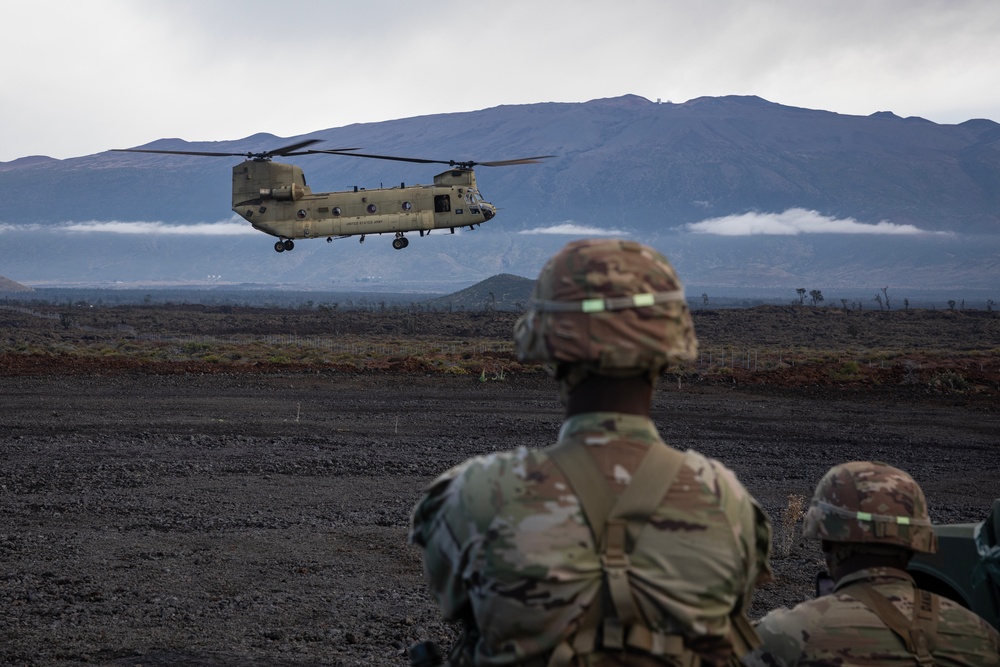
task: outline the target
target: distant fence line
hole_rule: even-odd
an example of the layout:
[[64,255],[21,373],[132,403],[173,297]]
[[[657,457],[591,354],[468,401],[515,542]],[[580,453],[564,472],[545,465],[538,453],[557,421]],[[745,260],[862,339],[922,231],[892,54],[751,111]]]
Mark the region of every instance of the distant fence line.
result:
[[[274,334],[190,335],[164,335],[152,333],[138,333],[131,325],[121,324],[106,328],[72,324],[73,329],[98,332],[113,332],[138,340],[179,345],[258,345],[307,348],[331,354],[392,357],[401,356],[482,354],[487,353],[514,353],[514,341],[438,341],[434,340],[368,341],[358,339],[346,340],[333,334],[318,335]],[[823,363],[847,364],[854,363],[870,369],[901,366],[908,370],[920,368],[920,364],[901,355],[897,358],[886,358],[881,351],[845,350],[841,352],[818,349],[798,352],[786,350],[731,345],[702,347],[695,361],[679,365],[678,370],[738,369],[755,372],[771,370],[784,366],[796,366],[816,363],[816,355],[824,355]],[[25,307],[0,304],[2,308],[50,320],[60,320],[64,315],[37,311]],[[986,366],[979,361],[963,360],[954,365],[967,368],[975,364],[982,371]],[[189,355],[210,350],[188,350]]]
[[[130,325],[120,323],[107,327],[94,327],[87,325],[80,325],[67,320],[67,328],[71,328],[79,330],[95,332],[113,332],[123,334],[136,334],[135,328]],[[0,308],[24,314],[43,319],[62,321],[69,316],[63,313],[50,313],[38,311],[25,307],[0,304]]]
[[261,335],[245,334],[198,336],[167,336],[152,334],[137,334],[136,339],[181,345],[263,345],[277,347],[294,347],[307,348],[334,354],[392,356],[416,356],[428,354],[456,355],[473,353],[478,354],[489,352],[513,352],[513,342],[449,341],[414,340],[395,342],[338,339],[330,335],[318,336],[305,336],[293,334],[269,334]]
[[[734,346],[724,346],[720,348],[700,349],[698,359],[693,363],[696,370],[716,368],[733,370],[738,369],[755,372],[772,370],[784,366],[806,366],[821,362],[826,365],[839,365],[841,374],[850,375],[853,370],[848,366],[855,363],[858,368],[877,369],[888,369],[900,367],[909,372],[919,370],[922,363],[906,357],[905,353],[887,359],[885,352],[874,350],[867,353],[857,350],[815,350],[789,354],[788,350],[780,349],[776,350]],[[978,360],[968,359],[955,359],[953,365],[962,369],[978,368],[981,372],[987,370],[987,365]]]
[[53,313],[46,313],[34,310],[26,307],[0,304],[0,308],[45,319],[52,319],[56,320],[60,319],[60,315]]

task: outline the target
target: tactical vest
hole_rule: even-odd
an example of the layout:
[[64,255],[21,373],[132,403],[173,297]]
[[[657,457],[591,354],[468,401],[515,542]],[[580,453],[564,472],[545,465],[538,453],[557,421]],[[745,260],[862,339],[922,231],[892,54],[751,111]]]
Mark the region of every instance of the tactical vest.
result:
[[935,664],[932,652],[936,642],[937,628],[939,613],[939,599],[937,595],[914,587],[913,608],[913,618],[908,618],[887,598],[868,582],[857,582],[840,590],[861,602],[879,617],[881,621],[903,641],[908,651],[920,667],[931,667]]
[[[559,443],[545,450],[553,462],[566,478],[577,497],[601,558],[604,574],[601,592],[581,618],[574,634],[559,644],[548,658],[547,667],[565,667],[575,660],[580,664],[591,665],[595,653],[636,652],[653,658],[662,664],[683,667],[698,667],[703,664],[702,655],[686,646],[683,634],[668,635],[648,628],[641,617],[629,580],[629,553],[640,538],[640,533],[674,482],[684,461],[684,455],[657,440],[651,446],[622,494],[615,500],[602,471],[585,447],[567,442]],[[740,609],[735,609],[731,616],[730,642],[733,651],[727,664],[740,665],[739,658],[760,645],[759,639]]]

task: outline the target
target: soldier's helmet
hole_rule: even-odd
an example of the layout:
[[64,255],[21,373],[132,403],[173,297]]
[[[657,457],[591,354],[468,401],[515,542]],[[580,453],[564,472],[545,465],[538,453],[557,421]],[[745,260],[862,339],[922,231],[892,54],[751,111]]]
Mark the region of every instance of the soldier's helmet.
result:
[[598,375],[624,376],[645,373],[657,375],[670,363],[694,359],[697,352],[697,340],[681,282],[667,259],[653,248],[631,241],[603,239],[571,242],[550,259],[540,273],[527,311],[514,326],[518,359],[528,362],[581,366]]
[[936,551],[937,544],[930,520],[924,495],[920,487],[912,477],[903,471],[883,463],[855,461],[838,465],[830,469],[819,483],[804,521],[803,532],[805,537],[837,542],[866,543],[900,547],[914,551],[932,553]]

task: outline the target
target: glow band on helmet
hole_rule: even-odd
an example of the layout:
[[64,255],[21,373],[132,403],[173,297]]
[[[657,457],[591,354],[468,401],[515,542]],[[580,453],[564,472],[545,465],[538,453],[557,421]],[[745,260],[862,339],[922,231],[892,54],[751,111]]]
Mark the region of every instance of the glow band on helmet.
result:
[[683,290],[670,291],[653,293],[644,293],[620,297],[588,299],[577,301],[532,300],[528,307],[541,312],[573,312],[594,313],[646,307],[671,302],[682,302],[686,299]]
[[840,516],[847,518],[856,518],[862,521],[894,523],[899,525],[928,526],[932,525],[931,521],[904,516],[880,515],[866,512],[847,510],[824,501],[813,501],[817,506],[824,511],[829,511]]

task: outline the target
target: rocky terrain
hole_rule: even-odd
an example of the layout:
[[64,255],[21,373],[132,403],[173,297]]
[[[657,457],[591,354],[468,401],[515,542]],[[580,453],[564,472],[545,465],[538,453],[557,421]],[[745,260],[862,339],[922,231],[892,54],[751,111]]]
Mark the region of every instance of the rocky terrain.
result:
[[[405,647],[424,638],[450,644],[456,629],[442,622],[423,584],[420,552],[405,543],[410,509],[429,480],[473,454],[553,442],[562,416],[555,388],[540,368],[519,366],[506,348],[512,316],[505,314],[254,312],[134,307],[76,310],[64,318],[57,310],[0,308],[0,664],[38,667],[172,665],[234,666],[406,665]],[[816,545],[798,539],[794,508],[831,464],[852,459],[879,459],[906,469],[924,486],[936,522],[979,521],[1000,491],[1000,336],[995,313],[844,313],[830,309],[782,308],[697,313],[704,359],[665,377],[657,391],[653,417],[668,443],[716,457],[732,468],[765,508],[775,525],[774,582],[757,593],[752,615],[808,598],[820,562]],[[388,342],[384,349],[358,346],[349,353],[314,343],[335,320],[342,337]],[[425,354],[395,353],[402,334]],[[294,331],[298,339],[267,337]]]

